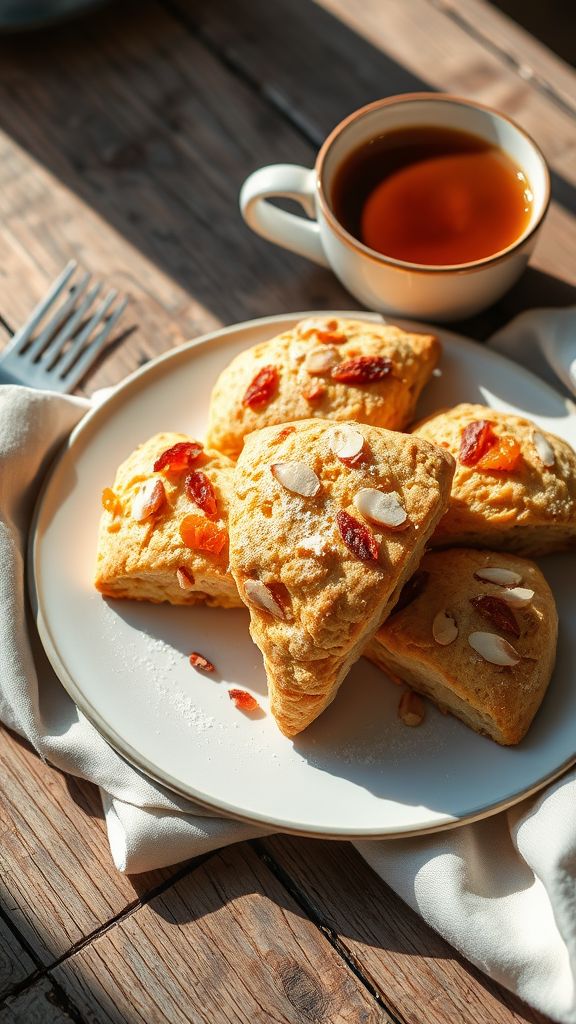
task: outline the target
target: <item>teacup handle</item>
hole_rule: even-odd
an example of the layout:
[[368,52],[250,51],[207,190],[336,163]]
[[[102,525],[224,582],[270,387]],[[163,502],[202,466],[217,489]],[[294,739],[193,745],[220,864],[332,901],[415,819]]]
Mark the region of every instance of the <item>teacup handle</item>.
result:
[[[240,208],[245,221],[252,230],[268,240],[307,258],[324,267],[329,266],[321,241],[319,224],[315,219],[315,171],[297,165],[279,164],[262,167],[251,174],[243,184],[240,195]],[[289,198],[299,202],[311,220],[298,216],[278,208],[268,201],[272,197]]]

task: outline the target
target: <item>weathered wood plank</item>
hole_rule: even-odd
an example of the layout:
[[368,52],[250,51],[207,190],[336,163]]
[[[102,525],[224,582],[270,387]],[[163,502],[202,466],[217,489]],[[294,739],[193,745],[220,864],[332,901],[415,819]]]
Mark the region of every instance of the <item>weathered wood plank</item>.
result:
[[55,968],[52,974],[84,1016],[101,1024],[159,1024],[168,1020],[172,1024],[261,1024],[308,1021],[318,1024],[364,1024],[391,1020],[311,922],[304,918],[287,893],[246,844],[223,852]]
[[68,257],[75,256],[89,269],[127,292],[133,301],[123,323],[139,329],[91,378],[92,387],[109,383],[113,365],[115,379],[146,357],[220,323],[292,309],[351,304],[331,274],[257,240],[243,224],[238,211],[238,191],[249,170],[269,160],[310,162],[312,148],[266,101],[198,43],[176,19],[150,2],[139,4],[138,17],[120,5],[91,19],[89,33],[81,22],[38,37],[0,41],[0,238],[4,262],[0,278],[0,314],[12,324],[21,322]]
[[450,1020],[463,1024],[512,1024],[544,1022],[548,1020],[529,1008],[464,961],[372,872],[350,845],[273,836],[259,843],[295,884],[323,924],[334,931],[355,962],[385,999],[393,1014],[414,1024],[446,1024]]
[[[343,0],[282,0],[271,6],[264,0],[219,0],[193,8],[184,0],[170,0],[196,25],[205,39],[223,50],[229,60],[268,89],[270,96],[322,138],[338,119],[359,105],[381,96],[422,88],[449,90],[496,105],[518,119],[539,138],[550,160],[563,151],[576,134],[576,118],[559,108],[495,54],[430,0],[387,0],[385,11],[380,0],[364,0],[360,5]],[[576,73],[565,70],[572,82],[576,81]]]
[[17,996],[7,1000],[5,1004],[0,1008],[0,1024],[72,1024],[82,1024],[82,1019],[73,1006],[60,998],[60,994],[48,979],[42,978]]
[[4,920],[0,916],[0,1000],[8,992],[21,983],[35,971],[35,964],[22,945],[17,937]]
[[49,964],[78,942],[139,900],[175,873],[167,869],[136,876],[118,874],[111,861],[98,791],[95,786],[57,771],[41,761],[29,747],[2,728],[0,732],[0,772],[3,780],[0,796],[0,900],[6,914],[42,963]]
[[[511,61],[516,64],[522,76],[538,87],[546,87],[552,99],[555,96],[576,114],[576,96],[573,68],[517,22],[486,0],[429,0],[453,18],[482,42],[494,48],[504,61]],[[566,38],[574,40],[576,21],[573,8],[561,1],[558,5],[548,5],[545,15],[548,22],[557,18],[556,33],[559,39]]]

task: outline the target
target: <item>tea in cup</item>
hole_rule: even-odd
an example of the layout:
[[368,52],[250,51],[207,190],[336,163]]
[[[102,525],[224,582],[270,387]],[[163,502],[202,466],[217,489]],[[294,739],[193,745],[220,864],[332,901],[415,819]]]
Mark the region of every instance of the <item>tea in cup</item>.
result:
[[[431,320],[452,320],[467,317],[490,305],[512,285],[527,264],[548,206],[550,195],[549,175],[543,155],[526,133],[505,116],[471,101],[437,94],[410,94],[377,101],[349,116],[334,129],[321,148],[313,171],[293,165],[274,165],[258,170],[245,181],[240,198],[242,213],[249,226],[269,240],[331,268],[362,305],[380,312]],[[268,200],[277,196],[297,199],[311,219],[300,217],[276,207]]]

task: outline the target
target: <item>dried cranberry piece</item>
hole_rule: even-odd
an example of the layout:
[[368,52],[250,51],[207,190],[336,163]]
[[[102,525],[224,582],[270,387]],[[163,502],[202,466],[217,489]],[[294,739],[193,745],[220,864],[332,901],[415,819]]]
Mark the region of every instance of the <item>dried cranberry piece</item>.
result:
[[362,384],[379,381],[390,375],[393,368],[393,364],[390,358],[374,356],[359,356],[341,362],[331,370],[331,378],[342,383]]
[[197,459],[203,450],[203,445],[198,442],[195,441],[191,442],[179,442],[162,453],[154,464],[154,471],[158,472],[164,470],[170,472],[180,472],[190,467]]
[[469,423],[463,430],[461,436],[461,441],[458,459],[462,465],[469,466],[476,465],[481,457],[493,446],[497,439],[492,427],[492,422],[485,420],[480,420]]
[[190,664],[194,667],[206,672],[214,672],[215,668],[214,664],[198,652],[192,652],[189,657]]
[[277,368],[272,365],[266,365],[256,375],[248,387],[243,397],[242,402],[243,405],[251,408],[256,408],[264,405],[268,403],[272,397],[277,387],[279,377]]
[[494,596],[484,595],[477,597],[471,598],[470,602],[480,615],[491,623],[494,627],[500,631],[518,639],[520,636],[520,628],[512,610],[502,599]]
[[367,526],[356,519],[344,510],[340,510],[336,517],[337,523],[342,539],[351,552],[364,561],[378,561],[379,555],[378,545],[374,536]]
[[212,483],[204,471],[198,469],[191,472],[185,479],[185,487],[186,493],[192,502],[205,512],[206,516],[211,518],[217,515],[217,501],[215,492]]
[[228,692],[229,697],[234,703],[237,708],[244,711],[253,711],[260,708],[260,706],[254,696],[242,689],[232,688]]

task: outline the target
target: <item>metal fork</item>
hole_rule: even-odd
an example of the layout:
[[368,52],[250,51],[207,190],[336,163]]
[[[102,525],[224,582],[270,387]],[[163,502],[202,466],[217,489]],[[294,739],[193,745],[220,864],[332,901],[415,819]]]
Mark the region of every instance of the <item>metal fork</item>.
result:
[[[27,321],[13,337],[8,345],[0,354],[0,383],[24,384],[36,388],[66,393],[72,391],[100,354],[113,328],[127,305],[127,298],[122,298],[112,312],[111,308],[118,295],[117,291],[111,290],[90,315],[90,311],[103,286],[98,282],[87,291],[92,276],[86,271],[75,284],[71,283],[79,264],[72,260],[53,284],[45,297],[37,306]],[[45,325],[41,327],[43,321],[68,287],[68,293]]]

